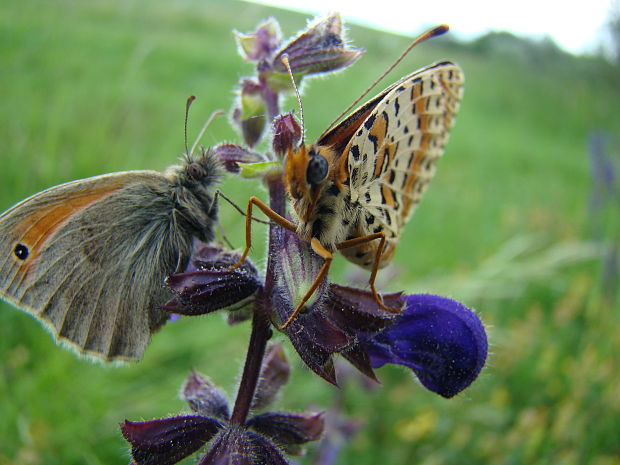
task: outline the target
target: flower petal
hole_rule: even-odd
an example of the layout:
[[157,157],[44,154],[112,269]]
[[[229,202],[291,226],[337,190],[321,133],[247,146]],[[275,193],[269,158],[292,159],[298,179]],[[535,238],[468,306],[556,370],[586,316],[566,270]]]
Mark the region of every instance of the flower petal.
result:
[[486,360],[488,345],[484,326],[474,312],[458,302],[447,298],[431,295],[412,295],[407,297],[406,309],[393,324],[381,332],[369,338],[364,345],[370,355],[373,368],[378,368],[387,363],[401,364],[412,369],[426,388],[447,398],[452,397],[467,387],[476,379]]
[[278,444],[283,445],[294,445],[303,444],[310,441],[318,440],[322,435],[325,425],[323,413],[303,414],[282,413],[268,412],[253,417],[247,422],[247,426],[262,434],[271,438]]
[[182,398],[189,403],[191,408],[194,412],[204,416],[213,417],[223,420],[228,420],[230,416],[229,413],[228,401],[224,392],[217,386],[211,382],[208,378],[193,370],[192,370],[185,383],[182,389]]
[[131,454],[136,465],[170,465],[174,464],[198,450],[215,435],[222,425],[215,420],[200,416],[183,416],[140,422],[126,421],[120,424],[121,431],[124,437],[132,446]]
[[221,161],[227,171],[235,174],[239,173],[241,169],[239,164],[258,163],[267,161],[266,157],[260,154],[250,151],[239,145],[228,143],[221,144],[213,148],[213,152]]

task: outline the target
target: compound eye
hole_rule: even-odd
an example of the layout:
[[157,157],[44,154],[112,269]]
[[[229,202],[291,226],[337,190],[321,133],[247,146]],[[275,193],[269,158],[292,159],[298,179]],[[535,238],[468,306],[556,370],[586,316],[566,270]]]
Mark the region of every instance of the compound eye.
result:
[[306,174],[308,183],[315,185],[325,179],[328,173],[328,163],[326,159],[322,156],[318,154],[312,155],[308,165]]
[[205,168],[200,164],[196,162],[191,162],[187,167],[188,172],[189,176],[195,180],[199,180],[205,177],[207,173],[206,172]]

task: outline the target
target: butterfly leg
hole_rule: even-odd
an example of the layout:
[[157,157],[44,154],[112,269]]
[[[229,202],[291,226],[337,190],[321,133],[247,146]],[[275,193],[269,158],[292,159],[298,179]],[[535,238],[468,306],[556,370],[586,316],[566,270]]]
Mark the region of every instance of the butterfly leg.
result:
[[[222,191],[218,190],[216,190],[214,196],[214,198],[213,205],[216,206],[218,197],[222,197],[227,202],[236,210],[242,215],[244,216],[246,215],[244,211],[233,201],[226,196]],[[269,222],[256,218],[252,218],[253,221],[264,224],[269,224]]]
[[251,232],[252,220],[252,209],[254,204],[271,220],[275,223],[293,232],[296,232],[297,228],[295,224],[291,222],[274,211],[266,204],[253,195],[248,201],[246,213],[246,246],[238,262],[229,269],[235,269],[241,266],[245,260],[248,254],[252,244],[252,236]]
[[372,234],[344,241],[338,244],[337,245],[338,250],[355,247],[374,240],[379,240],[379,244],[377,248],[369,282],[374,298],[381,308],[392,313],[400,313],[401,308],[394,308],[386,306],[383,302],[380,295],[377,292],[375,286],[375,282],[377,274],[386,242],[386,237],[384,232],[378,232]]
[[281,330],[285,330],[298,315],[305,304],[312,296],[320,284],[327,275],[333,259],[333,254],[326,249],[315,237],[311,241],[311,246],[314,252],[325,260],[315,280],[293,312],[288,318],[285,323],[278,327]]

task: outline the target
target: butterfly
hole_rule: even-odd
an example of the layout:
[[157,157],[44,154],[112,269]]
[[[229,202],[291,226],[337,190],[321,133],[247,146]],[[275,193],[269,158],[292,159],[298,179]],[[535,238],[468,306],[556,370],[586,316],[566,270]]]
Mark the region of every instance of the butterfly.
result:
[[194,237],[206,243],[214,238],[213,226],[217,218],[217,203],[213,188],[219,180],[221,168],[213,153],[202,147],[198,156],[186,155],[180,165],[170,167],[163,173],[155,171],[124,171],[68,182],[32,195],[0,215],[0,297],[31,314],[47,326],[56,338],[83,354],[106,360],[132,360],[141,358],[152,334],[167,321],[169,314],[159,309],[171,296],[163,284],[169,275],[184,268],[191,255]]
[[[313,250],[325,260],[313,284],[281,328],[286,328],[303,307],[327,274],[335,251],[339,250],[350,261],[371,271],[369,283],[376,300],[385,309],[394,313],[401,310],[384,306],[374,284],[378,270],[390,262],[404,226],[413,213],[435,172],[437,161],[443,153],[462,96],[464,79],[462,70],[453,62],[441,61],[407,75],[391,85],[320,136],[315,143],[289,148],[284,163],[284,182],[298,221],[292,222],[278,215],[255,196],[248,203],[247,217],[251,216],[252,205],[256,205],[274,221],[310,243]],[[428,32],[423,38],[444,32],[448,28]],[[252,234],[246,233],[246,243]],[[239,264],[248,251],[247,246]],[[248,220],[245,227],[251,228]]]

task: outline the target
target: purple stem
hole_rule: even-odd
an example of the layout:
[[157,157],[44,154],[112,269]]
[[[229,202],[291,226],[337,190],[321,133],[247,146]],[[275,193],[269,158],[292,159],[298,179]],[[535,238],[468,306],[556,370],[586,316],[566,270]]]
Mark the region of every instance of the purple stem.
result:
[[262,303],[257,303],[255,307],[252,323],[252,331],[249,343],[243,372],[232,415],[230,420],[231,424],[243,426],[248,416],[261,371],[262,363],[265,352],[267,342],[272,333],[269,320],[266,316]]
[[[282,243],[281,237],[282,233],[281,227],[271,223],[269,233],[268,260],[265,281],[262,291],[257,297],[253,315],[252,330],[243,372],[231,418],[231,424],[244,425],[248,416],[256,388],[258,384],[267,342],[272,334],[270,318],[272,311],[270,305],[273,288],[275,284],[274,267],[276,255],[279,251],[277,245]],[[285,216],[286,211],[285,194],[284,186],[281,178],[268,180],[270,207],[280,215]],[[271,89],[265,86],[264,95],[268,112],[268,117],[271,122],[279,114],[278,95]]]

